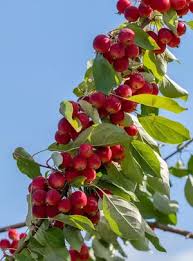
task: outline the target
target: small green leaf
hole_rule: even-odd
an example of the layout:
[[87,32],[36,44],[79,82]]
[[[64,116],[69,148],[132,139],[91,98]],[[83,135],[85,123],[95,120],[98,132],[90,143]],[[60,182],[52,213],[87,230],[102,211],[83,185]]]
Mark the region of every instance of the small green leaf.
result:
[[88,233],[93,234],[95,233],[95,229],[92,223],[87,217],[78,215],[68,215],[58,214],[54,219],[64,223],[65,224],[79,229],[85,231],[90,232]]
[[81,126],[80,122],[76,119],[73,118],[73,107],[71,103],[72,102],[67,101],[63,101],[62,103],[61,101],[60,108],[60,112],[67,120],[72,126],[76,131],[80,131],[82,127]]
[[92,106],[91,104],[86,101],[82,100],[80,100],[79,103],[83,111],[92,119],[94,123],[99,124],[97,123],[101,123],[101,120],[97,109]]
[[169,76],[165,75],[165,76],[159,86],[160,91],[164,96],[172,98],[180,98],[184,100],[187,100],[188,96],[188,92],[171,79],[170,80]]
[[186,176],[190,174],[190,171],[187,169],[178,168],[174,167],[172,167],[169,169],[171,174],[174,176],[178,177],[179,178]]
[[189,28],[193,30],[193,20],[189,21],[186,22],[186,23],[189,27]]
[[163,18],[164,22],[170,30],[174,31],[172,32],[176,34],[177,32],[178,17],[177,13],[174,9],[170,9],[168,12],[164,13]]
[[34,261],[34,259],[31,255],[30,251],[26,249],[25,249],[20,253],[15,255],[15,261],[26,261],[26,260],[30,261]]
[[170,98],[166,97],[158,96],[147,94],[139,94],[141,95],[136,95],[129,98],[128,99],[128,100],[136,102],[140,104],[143,104],[147,106],[163,109],[169,111],[176,113],[179,113],[185,111],[186,109],[182,107],[175,101]]
[[112,66],[102,55],[98,54],[97,55],[94,61],[93,68],[93,73],[96,89],[96,90],[104,92],[106,94],[107,94],[115,87],[119,84],[119,80],[115,71]]
[[141,115],[144,116],[149,116],[153,114],[158,116],[159,114],[159,109],[157,108],[152,107],[144,105],[141,105]]
[[179,63],[180,63],[179,59],[177,58],[176,57],[167,47],[166,49],[163,55],[164,55],[164,59],[168,62],[172,62],[175,61]]
[[192,176],[188,176],[185,186],[185,189],[184,190],[186,199],[191,206],[193,206],[193,178]]
[[179,205],[178,207],[178,202],[174,200],[169,200],[167,196],[165,195],[161,195],[161,194],[156,192],[153,196],[153,203],[156,209],[157,209],[161,212],[167,215],[172,213],[176,213],[178,211]]
[[62,153],[57,152],[53,152],[55,153],[52,153],[51,157],[53,161],[55,166],[58,167],[63,163],[63,158],[61,154]]
[[144,238],[137,240],[131,240],[130,243],[136,250],[143,251],[148,251],[150,250],[149,246],[149,242],[147,238],[146,240],[145,236]]
[[72,227],[64,227],[64,236],[67,241],[73,249],[78,251],[79,253],[80,251],[80,250],[84,242],[84,240],[80,232],[81,231]]
[[83,186],[86,179],[86,177],[84,176],[80,176],[76,178],[71,182],[71,184],[72,186],[76,187],[80,188],[79,187]]
[[192,154],[188,162],[188,168],[189,174],[192,174],[193,176],[193,156]]
[[190,134],[188,130],[181,124],[177,122],[173,121],[161,116],[147,116],[145,117],[140,117],[139,120],[142,125],[147,132],[154,138],[162,142],[172,144],[180,144],[185,141],[190,139]]
[[105,217],[109,224],[113,232],[119,236],[120,237],[127,240],[135,240],[139,239],[144,236],[143,221],[141,215],[138,210],[134,205],[129,202],[125,201],[114,196],[110,196],[104,195],[103,198],[103,210]]
[[166,71],[167,64],[165,60],[160,56],[157,57],[152,51],[147,51],[144,53],[143,60],[144,66],[149,70],[150,70],[155,77],[158,81],[162,80],[163,76],[165,75]]

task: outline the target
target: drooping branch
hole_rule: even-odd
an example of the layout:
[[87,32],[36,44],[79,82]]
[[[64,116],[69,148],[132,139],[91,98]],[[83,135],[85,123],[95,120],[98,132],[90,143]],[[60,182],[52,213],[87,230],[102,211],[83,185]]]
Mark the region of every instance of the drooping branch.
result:
[[177,154],[181,152],[192,143],[193,143],[193,138],[184,144],[180,146],[178,146],[176,150],[167,156],[164,160],[168,161],[166,160],[168,160]]
[[2,233],[8,231],[8,229],[14,228],[17,229],[21,228],[26,226],[25,222],[20,222],[22,223],[19,223],[7,226],[3,227],[0,228],[0,233]]

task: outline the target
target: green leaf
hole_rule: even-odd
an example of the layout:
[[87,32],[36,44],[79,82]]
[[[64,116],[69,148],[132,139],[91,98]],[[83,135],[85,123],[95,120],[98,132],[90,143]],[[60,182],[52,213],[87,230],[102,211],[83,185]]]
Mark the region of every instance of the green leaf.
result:
[[91,104],[86,101],[82,100],[80,100],[79,103],[83,111],[92,119],[94,123],[99,124],[97,123],[101,123],[101,120],[97,109],[92,106]]
[[148,35],[141,27],[135,24],[129,23],[127,23],[125,27],[132,29],[135,33],[135,43],[142,48],[146,50],[154,50],[158,49],[158,47],[156,43],[153,38]]
[[94,253],[96,257],[101,259],[104,260],[109,261],[113,261],[113,254],[112,249],[111,251],[108,245],[108,247],[103,244],[102,243],[102,242],[96,239],[93,239],[92,245],[94,252]]
[[131,139],[124,130],[112,124],[107,123],[103,123],[103,124],[94,125],[87,129],[82,132],[74,142],[71,147],[78,147],[82,144],[87,142],[93,145],[94,146],[103,146],[107,145],[124,144],[128,143]]
[[166,195],[162,195],[159,193],[155,193],[153,196],[153,203],[156,209],[157,209],[161,212],[167,215],[171,213],[176,213],[178,210],[178,202],[174,200],[169,200],[167,196]]
[[133,247],[137,250],[142,251],[148,251],[150,250],[149,246],[149,242],[147,238],[146,240],[145,236],[144,238],[137,240],[131,240],[130,242]]
[[179,178],[186,176],[190,174],[188,169],[182,169],[174,167],[172,167],[169,169],[171,174],[174,176],[178,177]]
[[103,198],[103,210],[105,217],[107,220],[113,232],[118,235],[118,236],[127,240],[135,240],[139,239],[144,236],[143,224],[143,220],[137,208],[131,203],[118,198],[114,196],[108,196],[104,195]]
[[147,116],[145,117],[140,117],[139,120],[142,125],[147,132],[155,139],[165,143],[174,144],[180,144],[185,141],[190,139],[190,134],[188,130],[181,124],[177,122],[173,121],[161,116]]
[[76,131],[80,131],[82,127],[81,126],[80,122],[76,119],[73,118],[73,107],[71,103],[72,102],[67,101],[63,101],[62,103],[61,101],[60,108],[60,112],[67,120],[72,126]]
[[151,147],[144,143],[140,141],[135,140],[131,142],[131,143],[135,151],[138,155],[138,162],[143,168],[144,169],[154,176],[156,176],[160,177],[160,163],[156,155],[152,149],[151,148]]
[[193,206],[193,178],[192,176],[188,176],[185,186],[185,189],[184,190],[186,199],[191,206]]
[[173,31],[173,33],[175,33],[176,35],[177,31],[178,17],[177,13],[174,9],[170,9],[167,13],[164,13],[163,18],[164,23],[166,24],[169,29]]
[[189,173],[193,175],[193,156],[192,154],[188,162],[188,169]]
[[48,150],[51,151],[60,151],[61,152],[71,150],[72,145],[71,141],[70,143],[65,145],[61,144],[54,143],[50,145],[49,144]]
[[131,146],[127,146],[125,149],[125,157],[121,162],[121,167],[124,175],[130,179],[130,180],[134,182],[141,183],[143,179],[143,171],[141,167],[133,156],[132,152],[132,148]]
[[159,59],[153,52],[149,51],[146,51],[144,54],[143,59],[143,63],[146,68],[152,72],[152,73],[158,81],[162,80],[162,79],[166,72],[166,65],[167,65],[165,60],[159,56]]
[[72,227],[64,227],[64,234],[65,238],[70,245],[73,249],[78,251],[79,253],[80,251],[80,250],[84,242],[84,240],[80,232],[81,231]]
[[32,213],[32,201],[31,196],[33,195],[29,194],[27,196],[28,210],[28,212],[26,217],[26,221],[25,222],[27,227],[30,227],[32,223],[32,222],[34,219]]
[[154,115],[158,116],[159,114],[159,109],[158,108],[150,107],[145,105],[141,105],[141,115],[144,116],[149,116],[153,114]]
[[98,54],[97,53],[93,66],[93,73],[96,89],[96,90],[104,92],[106,94],[107,94],[115,87],[119,84],[119,80],[115,71],[112,66],[102,55]]
[[189,28],[193,30],[193,20],[189,21],[186,22],[186,23],[189,27]]
[[15,255],[15,261],[26,261],[26,260],[30,261],[34,261],[36,259],[32,258],[32,257],[29,251],[30,250],[25,249],[20,253]]
[[171,79],[170,80],[169,76],[165,75],[165,76],[159,86],[160,91],[164,96],[172,98],[180,98],[184,100],[187,100],[188,96],[188,92]]
[[95,233],[95,229],[92,222],[86,217],[78,215],[66,215],[60,214],[55,217],[54,218],[54,219],[64,223],[65,224],[79,229],[85,231],[90,232],[88,233],[93,234]]
[[33,160],[33,158],[24,148],[20,147],[18,147],[18,149],[17,147],[13,153],[13,157],[15,160],[19,160],[21,158],[32,160]]
[[57,152],[53,152],[55,153],[52,153],[51,157],[53,161],[55,166],[58,167],[63,163],[63,158],[61,154],[62,153]]
[[143,104],[147,106],[163,109],[171,112],[178,113],[182,112],[187,109],[182,107],[175,101],[170,98],[166,97],[158,96],[147,94],[139,94],[141,95],[136,95],[129,98],[128,100],[136,102],[140,104]]
[[177,58],[176,57],[167,47],[164,53],[164,58],[167,62],[171,62],[175,61],[179,63],[180,63],[179,59]]

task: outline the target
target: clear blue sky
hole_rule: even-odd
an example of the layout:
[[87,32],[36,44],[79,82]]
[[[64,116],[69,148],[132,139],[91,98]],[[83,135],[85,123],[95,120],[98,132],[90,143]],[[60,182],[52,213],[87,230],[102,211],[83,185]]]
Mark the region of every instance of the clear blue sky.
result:
[[[27,188],[29,181],[26,177],[19,173],[11,154],[16,146],[22,146],[32,153],[45,148],[48,144],[52,143],[57,122],[59,118],[58,107],[61,99],[73,99],[72,90],[81,80],[85,69],[86,61],[93,56],[92,41],[96,34],[107,32],[123,21],[123,18],[115,14],[115,0],[98,0],[70,1],[60,0],[54,1],[46,0],[35,0],[31,1],[21,0],[0,1],[0,117],[1,121],[0,128],[0,159],[1,167],[0,200],[1,207],[0,226],[22,221],[25,217],[27,209],[26,200]],[[144,254],[129,250],[132,260],[140,261],[145,257],[150,261],[155,259],[160,260],[174,260],[180,261],[185,258],[184,252],[187,256],[187,260],[193,259],[193,251],[192,242],[179,237],[163,233],[159,233],[168,251],[168,255],[152,254],[146,253]],[[192,97],[192,71],[193,66],[192,49],[193,32],[188,31],[179,50],[175,50],[176,55],[183,61],[181,65],[175,64],[171,66],[169,75],[189,90]],[[175,196],[180,202],[179,226],[193,230],[193,209],[188,206],[183,197],[183,182],[174,181],[173,199]],[[192,98],[190,96],[189,111],[180,115],[169,115],[175,119],[181,121],[193,131],[192,114]]]

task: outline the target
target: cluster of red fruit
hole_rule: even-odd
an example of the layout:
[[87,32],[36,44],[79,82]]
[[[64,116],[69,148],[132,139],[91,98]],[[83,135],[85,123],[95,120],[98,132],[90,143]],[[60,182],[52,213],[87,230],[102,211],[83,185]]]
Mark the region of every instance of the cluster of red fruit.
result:
[[186,15],[189,11],[193,13],[193,0],[144,0],[140,1],[140,3],[138,7],[134,6],[132,6],[131,1],[127,0],[118,0],[117,5],[117,9],[119,13],[124,14],[126,19],[130,22],[134,22],[138,20],[141,17],[151,17],[152,12],[155,11],[159,11],[160,13],[164,13],[170,11],[168,10],[172,9],[176,10],[178,15],[182,16]]
[[16,229],[9,229],[8,231],[8,235],[9,239],[2,239],[0,242],[0,249],[3,251],[9,250],[10,254],[14,254],[17,249],[18,249],[19,243],[20,240],[26,238],[27,236],[27,234],[25,233],[20,233],[20,235]]
[[70,253],[71,261],[85,261],[89,260],[90,255],[89,254],[89,248],[84,244],[83,244],[79,252],[76,250],[71,249],[69,252]]
[[[93,46],[97,53],[101,53],[114,67],[117,72],[124,72],[128,70],[129,64],[129,59],[136,59],[142,53],[142,49],[134,43],[135,37],[135,33],[132,29],[125,28],[114,34],[113,37],[104,35],[99,35],[94,39]],[[175,9],[181,14],[178,15],[184,15],[184,8],[193,11],[193,1],[181,0],[142,0],[138,7],[132,5],[129,0],[119,0],[117,4],[117,8],[120,13],[124,13],[125,17],[129,22],[133,22],[137,21],[141,17],[147,17],[150,23],[153,18],[152,14],[155,9],[161,12],[165,12],[170,9],[170,6]],[[166,49],[167,45],[172,48],[178,47],[181,41],[180,37],[186,32],[186,26],[183,21],[179,21],[177,27],[177,32],[175,35],[169,28],[161,28],[158,32],[158,34],[153,31],[147,31],[148,34],[154,39],[157,44],[159,48],[153,52],[156,54],[162,54]]]

